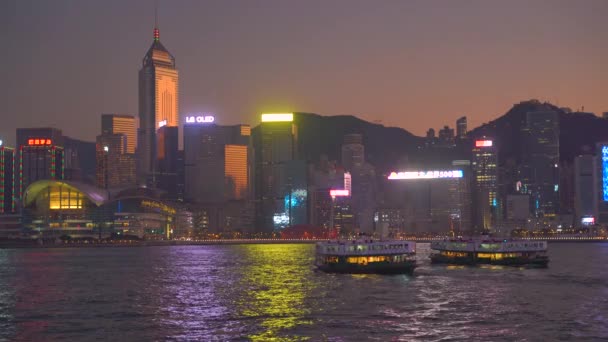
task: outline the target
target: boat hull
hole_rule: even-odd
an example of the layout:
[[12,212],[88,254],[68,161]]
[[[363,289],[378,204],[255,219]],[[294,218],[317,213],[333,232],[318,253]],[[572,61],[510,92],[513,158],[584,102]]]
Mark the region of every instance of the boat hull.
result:
[[528,258],[524,257],[506,258],[498,259],[476,258],[474,256],[458,257],[450,257],[439,254],[431,255],[431,263],[436,264],[470,265],[475,265],[486,264],[491,265],[514,266],[520,267],[522,266],[540,268],[544,268],[548,267],[549,257],[534,257]]
[[364,265],[360,264],[342,262],[338,263],[325,264],[317,265],[318,269],[325,272],[330,273],[366,274],[411,274],[414,270],[416,266],[416,262],[411,260],[410,261],[400,262],[383,262],[369,263]]

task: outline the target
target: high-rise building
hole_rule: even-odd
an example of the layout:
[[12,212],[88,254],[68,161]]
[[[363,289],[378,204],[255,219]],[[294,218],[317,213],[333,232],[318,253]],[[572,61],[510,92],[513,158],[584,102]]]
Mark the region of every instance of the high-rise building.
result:
[[526,193],[530,195],[534,213],[536,217],[555,216],[559,208],[559,138],[560,130],[558,113],[554,111],[537,111],[526,113],[526,123],[522,130],[523,136],[523,154],[521,160],[520,171],[522,186],[521,192]]
[[485,137],[483,137],[474,141],[474,145],[472,149],[472,160],[471,166],[473,174],[473,184],[474,214],[475,224],[478,230],[489,231],[496,220],[496,211],[499,206],[497,194],[498,190],[498,169],[497,150],[495,140]]
[[255,152],[255,175],[256,227],[259,231],[269,232],[273,230],[277,230],[287,226],[305,222],[299,222],[294,219],[293,211],[294,207],[305,212],[307,192],[306,179],[306,164],[298,162],[297,153],[297,128],[294,122],[293,112],[283,114],[263,114],[261,124],[253,129],[252,135]]
[[159,39],[159,30],[155,27],[153,43],[143,59],[142,67],[139,72],[139,121],[140,127],[138,131],[138,178],[141,183],[156,186],[153,184],[157,166],[156,135],[157,129],[163,126],[178,127],[178,111],[179,107],[178,94],[178,72],[176,68],[175,59],[161,43]]
[[342,164],[347,170],[351,170],[356,167],[359,167],[363,165],[365,161],[365,151],[361,134],[348,134],[344,136],[344,140],[341,149]]
[[598,218],[599,212],[598,204],[599,199],[596,188],[597,180],[597,170],[596,157],[591,155],[576,156],[574,162],[574,186],[575,222],[576,226],[594,224]]
[[65,162],[64,179],[67,180],[83,182],[94,185],[96,172],[96,143],[85,141],[64,136],[64,158]]
[[157,163],[156,172],[153,176],[154,182],[157,188],[164,190],[167,194],[168,198],[177,199],[178,195],[178,143],[178,127],[170,126],[162,126],[156,131],[157,143],[156,147],[157,155]]
[[210,123],[194,123],[184,124],[184,154],[185,198],[194,202],[212,202],[219,203],[231,200],[249,200],[251,157],[250,140],[251,130],[248,125],[223,126]]
[[134,154],[126,153],[128,149],[126,134],[114,134],[106,133],[101,135],[97,136],[96,145],[96,158],[97,162],[96,173],[96,186],[100,188],[107,189],[127,188],[136,186],[136,168]]
[[450,128],[447,125],[443,127],[445,128],[439,130],[438,135],[439,142],[442,146],[449,147],[453,146],[454,144],[454,129]]
[[16,199],[21,200],[24,192],[30,184],[38,180],[48,179],[59,180],[64,179],[64,139],[61,130],[53,128],[19,128],[17,131],[17,153],[15,170],[19,170],[16,174]]
[[102,126],[102,135],[109,134],[125,134],[127,147],[125,153],[134,154],[136,150],[137,142],[137,126],[135,117],[130,115],[112,114],[102,114],[101,124]]
[[14,169],[15,153],[14,149],[3,145],[3,141],[0,141],[0,214],[11,213],[15,211],[14,190]]
[[467,117],[465,116],[460,117],[462,118],[457,119],[456,123],[456,127],[457,133],[456,131],[456,136],[458,139],[462,139],[466,138],[467,130]]

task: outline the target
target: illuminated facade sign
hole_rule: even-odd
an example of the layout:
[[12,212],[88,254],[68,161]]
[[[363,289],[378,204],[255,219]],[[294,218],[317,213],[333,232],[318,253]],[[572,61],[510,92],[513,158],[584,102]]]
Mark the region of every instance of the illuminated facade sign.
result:
[[347,191],[352,191],[352,177],[350,172],[345,172],[344,175],[344,189],[349,190]]
[[387,179],[392,180],[396,180],[419,179],[432,179],[455,178],[463,178],[463,170],[442,170],[440,171],[415,171],[395,172],[391,172]]
[[595,218],[593,217],[584,217],[581,219],[581,223],[584,225],[593,225],[595,222]]
[[167,120],[163,120],[158,123],[158,127],[160,128],[167,125]]
[[489,147],[493,146],[493,141],[491,140],[476,140],[475,143],[475,147]]
[[350,196],[350,191],[346,189],[334,189],[330,190],[330,196],[333,197],[345,197]]
[[29,139],[28,140],[28,145],[33,146],[49,146],[52,144],[52,140],[51,139],[41,138],[31,138]]
[[262,114],[262,122],[292,122],[293,120],[293,113],[275,113],[271,114]]
[[186,123],[197,123],[201,124],[206,123],[212,123],[215,121],[215,117],[211,115],[203,115],[201,116],[190,116],[186,117]]
[[602,156],[602,176],[603,196],[603,200],[607,202],[608,202],[608,145],[604,145],[601,150]]

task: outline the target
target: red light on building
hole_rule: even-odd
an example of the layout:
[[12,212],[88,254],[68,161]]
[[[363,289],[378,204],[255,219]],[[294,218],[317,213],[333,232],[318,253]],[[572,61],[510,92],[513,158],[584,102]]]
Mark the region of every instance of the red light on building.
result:
[[330,190],[330,196],[333,197],[345,197],[350,196],[350,191],[346,189],[332,189],[334,190]]
[[50,139],[33,138],[29,138],[31,139],[28,139],[28,145],[33,146],[49,146],[52,144],[52,140]]
[[475,142],[475,147],[489,147],[493,146],[493,141],[491,140],[478,140],[476,141]]

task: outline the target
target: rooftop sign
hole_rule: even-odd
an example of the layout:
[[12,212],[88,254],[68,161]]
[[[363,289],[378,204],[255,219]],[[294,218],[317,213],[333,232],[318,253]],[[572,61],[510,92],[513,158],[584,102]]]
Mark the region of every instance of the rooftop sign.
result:
[[293,120],[293,113],[274,113],[270,114],[262,114],[262,122],[292,122]]
[[28,145],[33,146],[49,146],[52,144],[52,140],[51,139],[41,138],[31,138],[29,139],[28,140]]
[[493,141],[491,140],[476,140],[475,143],[475,147],[489,147],[493,146]]
[[215,121],[215,117],[211,115],[201,115],[199,116],[187,116],[186,119],[186,123],[197,123],[201,124],[206,123],[212,123]]
[[347,189],[331,189],[330,192],[330,196],[333,197],[345,197],[350,196],[350,191]]
[[438,170],[436,171],[415,171],[395,172],[391,172],[387,179],[392,180],[396,180],[419,179],[430,179],[453,178],[463,178],[463,170]]

